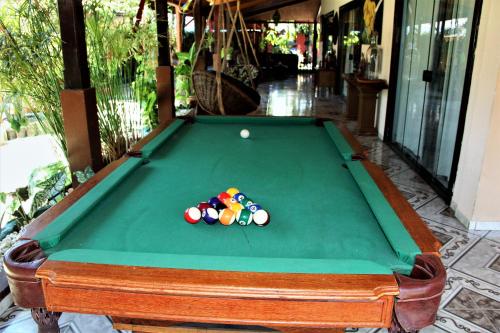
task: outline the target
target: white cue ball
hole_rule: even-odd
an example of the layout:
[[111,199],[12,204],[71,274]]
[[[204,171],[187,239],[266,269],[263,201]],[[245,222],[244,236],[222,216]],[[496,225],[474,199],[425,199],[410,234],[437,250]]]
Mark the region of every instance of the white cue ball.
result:
[[245,139],[249,138],[250,134],[249,130],[245,129],[242,129],[240,132],[240,136]]

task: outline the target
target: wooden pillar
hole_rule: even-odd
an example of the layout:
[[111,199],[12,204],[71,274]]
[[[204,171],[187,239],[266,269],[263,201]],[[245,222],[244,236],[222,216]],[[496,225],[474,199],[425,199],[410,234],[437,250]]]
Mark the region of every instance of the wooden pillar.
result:
[[313,70],[315,70],[317,65],[317,52],[318,54],[317,47],[318,36],[317,29],[317,19],[314,20],[313,31],[313,57],[312,55]]
[[71,172],[82,170],[89,166],[97,173],[103,166],[99,128],[98,123],[96,95],[95,89],[91,87],[86,48],[84,18],[82,0],[58,0],[58,4],[64,66],[64,89],[61,93],[61,101],[69,164]]
[[[202,38],[203,32],[205,28],[205,19],[203,13],[202,0],[195,0],[193,8],[193,14],[195,29],[195,42],[197,47],[200,47]],[[204,50],[200,52],[199,58],[195,66],[195,70],[200,70],[202,71],[206,69],[206,54]]]
[[170,48],[168,36],[168,5],[166,1],[158,0],[155,2],[156,6],[156,12],[158,47],[158,66],[156,70],[158,103],[158,112],[159,122],[162,123],[169,121],[175,117],[174,97],[174,84],[173,69],[171,65],[170,52]]
[[178,52],[182,52],[183,34],[184,23],[183,20],[183,16],[181,12],[180,6],[175,6],[176,16],[176,51]]

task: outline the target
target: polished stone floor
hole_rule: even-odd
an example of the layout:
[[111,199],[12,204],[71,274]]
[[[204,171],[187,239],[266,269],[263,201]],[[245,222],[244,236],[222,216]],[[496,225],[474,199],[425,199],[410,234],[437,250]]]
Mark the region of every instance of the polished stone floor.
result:
[[[359,137],[360,142],[368,148],[370,160],[381,166],[443,244],[442,259],[447,268],[448,278],[437,320],[434,326],[423,329],[423,333],[450,332],[482,333],[491,332],[500,333],[500,232],[477,231],[469,232],[454,218],[451,210],[425,182],[386,145],[375,137]],[[305,75],[283,81],[262,84],[258,89],[262,96],[261,112],[270,115],[293,115],[297,116],[318,115],[332,118],[342,123],[345,106],[343,100],[324,89],[314,90],[311,76]],[[101,333],[114,332],[108,317],[73,314],[63,314],[60,322],[63,333]],[[0,317],[0,333],[35,333],[36,329],[28,311],[12,307]],[[379,333],[387,331],[382,329],[351,329],[350,332]],[[355,129],[356,123],[345,123],[350,129]]]

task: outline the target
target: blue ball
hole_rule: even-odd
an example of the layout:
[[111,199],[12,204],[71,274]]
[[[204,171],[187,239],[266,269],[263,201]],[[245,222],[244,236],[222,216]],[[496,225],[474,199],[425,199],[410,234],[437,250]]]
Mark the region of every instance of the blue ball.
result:
[[217,210],[220,210],[226,208],[226,205],[220,201],[217,197],[213,197],[209,199],[208,202],[211,206]]
[[238,193],[234,195],[233,198],[237,200],[240,204],[241,202],[242,201],[248,197],[244,194],[242,193]]
[[203,220],[208,224],[212,225],[213,224],[217,223],[218,219],[218,213],[216,209],[214,208],[208,208],[204,210],[203,209],[202,216]]
[[249,206],[248,208],[252,213],[256,213],[255,212],[262,209],[262,207],[258,204],[253,204]]

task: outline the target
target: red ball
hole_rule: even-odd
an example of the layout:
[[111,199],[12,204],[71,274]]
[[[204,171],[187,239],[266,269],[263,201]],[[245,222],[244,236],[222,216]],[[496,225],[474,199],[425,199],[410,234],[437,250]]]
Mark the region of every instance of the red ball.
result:
[[214,208],[207,202],[202,202],[197,205],[197,208],[202,212],[208,208]]
[[229,194],[226,192],[221,192],[217,197],[221,202],[225,203],[225,199],[226,200],[231,198],[230,194]]
[[194,224],[198,223],[201,219],[202,218],[202,214],[200,210],[196,207],[190,207],[184,212],[184,216],[185,220],[189,223]]

